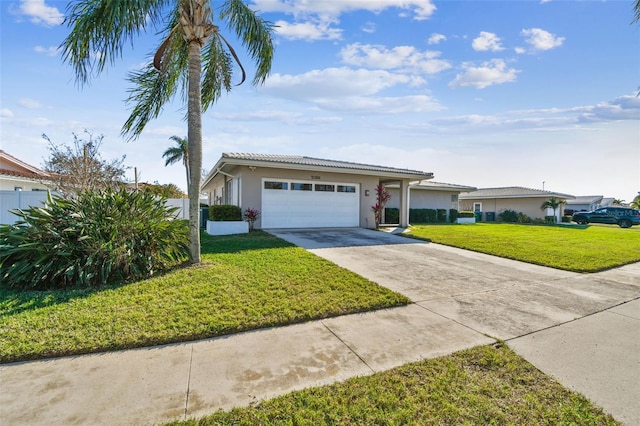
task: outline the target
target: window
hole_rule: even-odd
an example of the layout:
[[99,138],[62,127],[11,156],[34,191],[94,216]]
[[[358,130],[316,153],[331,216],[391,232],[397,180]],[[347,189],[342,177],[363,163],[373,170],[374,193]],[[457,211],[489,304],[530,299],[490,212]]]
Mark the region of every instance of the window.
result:
[[458,194],[452,194],[451,197],[451,202],[453,203],[457,203],[458,201]]
[[351,185],[338,185],[337,188],[337,192],[348,193],[355,193],[356,191],[356,187]]
[[264,189],[283,190],[288,190],[288,182],[269,181],[265,181],[264,184]]
[[291,190],[310,191],[312,191],[313,187],[313,185],[309,183],[292,183],[291,186]]
[[18,191],[22,191],[22,187],[19,187],[17,186],[13,188],[15,189],[13,190]]
[[482,210],[482,203],[478,202],[476,202],[475,204],[474,202],[473,208],[474,212],[481,212]]
[[335,192],[335,185],[323,184],[316,184],[315,187],[315,191],[322,192]]

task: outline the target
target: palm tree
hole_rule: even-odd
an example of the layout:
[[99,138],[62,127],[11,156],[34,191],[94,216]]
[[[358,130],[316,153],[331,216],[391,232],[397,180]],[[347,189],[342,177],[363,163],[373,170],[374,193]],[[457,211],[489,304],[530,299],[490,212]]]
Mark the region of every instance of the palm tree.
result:
[[618,199],[614,199],[612,202],[612,205],[617,206],[623,206],[625,202],[625,200]]
[[[180,90],[187,100],[188,146],[188,164],[191,176],[188,183],[191,263],[200,263],[199,199],[202,163],[202,113],[218,99],[223,89],[230,92],[235,59],[242,73],[240,84],[245,81],[245,72],[235,52],[214,23],[213,0],[128,0],[125,7],[117,7],[118,2],[110,0],[78,0],[69,4],[65,21],[72,31],[62,43],[63,60],[73,66],[78,84],[87,84],[92,74],[100,74],[107,63],[112,63],[120,56],[125,45],[133,42],[134,37],[149,30],[149,26],[163,26],[164,39],[155,53],[153,62],[141,70],[130,73],[128,78],[133,84],[127,101],[134,103],[131,114],[123,126],[121,133],[129,139],[136,139],[150,120],[158,117],[163,107]],[[263,84],[270,71],[274,49],[272,39],[273,25],[261,18],[241,0],[225,0],[216,11],[218,19],[225,22],[245,48],[256,65],[256,74],[253,80],[254,85]]]
[[182,138],[175,135],[169,138],[174,141],[177,145],[167,149],[162,155],[164,159],[166,156],[165,167],[169,165],[176,163],[181,160],[186,170],[187,186],[190,182],[190,175],[188,157],[188,142],[187,138]]
[[630,207],[637,209],[640,209],[640,193],[639,195],[635,197],[633,201],[630,203]]
[[559,206],[566,204],[566,200],[558,199],[554,197],[552,197],[541,204],[541,209],[553,208],[554,223],[556,220],[557,222],[556,211]]

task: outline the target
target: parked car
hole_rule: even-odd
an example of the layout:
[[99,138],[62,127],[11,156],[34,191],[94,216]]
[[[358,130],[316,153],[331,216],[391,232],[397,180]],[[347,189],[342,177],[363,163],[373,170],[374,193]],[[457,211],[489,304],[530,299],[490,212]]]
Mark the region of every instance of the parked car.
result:
[[595,223],[616,224],[623,228],[628,228],[634,225],[640,225],[640,211],[632,208],[614,207],[606,207],[587,212],[575,212],[572,216],[572,221],[581,224]]

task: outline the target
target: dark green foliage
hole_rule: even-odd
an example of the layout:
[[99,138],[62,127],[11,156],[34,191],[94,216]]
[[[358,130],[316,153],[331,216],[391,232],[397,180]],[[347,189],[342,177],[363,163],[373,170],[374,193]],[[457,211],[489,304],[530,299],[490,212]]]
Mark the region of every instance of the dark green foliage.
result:
[[450,209],[449,212],[449,221],[454,224],[459,216],[459,213],[457,209]]
[[458,217],[461,218],[473,218],[476,216],[474,211],[464,211],[464,210],[458,212]]
[[447,219],[447,213],[446,209],[437,209],[437,222],[440,223],[446,223]]
[[240,206],[230,205],[215,205],[209,207],[209,214],[210,220],[215,221],[242,221],[242,212]]
[[124,189],[108,189],[101,191],[80,193],[73,199],[51,196],[43,207],[33,207],[23,211],[14,211],[22,219],[14,225],[0,225],[0,281],[12,288],[40,290],[48,289],[93,287],[145,278],[159,271],[168,269],[188,259],[188,229],[183,221],[172,220],[177,209],[165,207],[165,200],[145,191],[139,192],[128,192]]
[[385,208],[385,223],[390,224],[395,224],[399,223],[399,209],[397,208]]
[[498,218],[503,222],[508,223],[517,223],[519,214],[515,211],[513,210],[507,209],[498,214]]
[[437,210],[433,209],[410,209],[409,213],[410,219],[410,223],[417,224],[432,223],[436,223],[437,219]]
[[571,223],[571,220],[572,216],[570,215],[564,215],[566,216],[562,216],[561,221],[563,223]]

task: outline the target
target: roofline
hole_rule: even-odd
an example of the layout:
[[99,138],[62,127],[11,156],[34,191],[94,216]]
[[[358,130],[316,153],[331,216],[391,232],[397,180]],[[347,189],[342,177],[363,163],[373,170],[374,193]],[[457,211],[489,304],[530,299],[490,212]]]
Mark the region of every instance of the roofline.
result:
[[36,174],[42,174],[46,175],[47,173],[44,171],[21,160],[9,154],[5,150],[0,150],[0,158],[5,158],[6,160],[25,168]]
[[[364,175],[374,175],[389,178],[398,178],[416,180],[427,180],[433,178],[433,173],[427,172],[420,172],[408,170],[404,171],[399,168],[397,172],[389,171],[380,171],[361,169],[357,169],[346,167],[307,165],[298,164],[280,161],[276,159],[272,161],[249,159],[240,159],[227,157],[223,154],[212,170],[203,181],[201,185],[201,191],[218,173],[222,172],[224,167],[228,165],[239,166],[250,166],[270,168],[276,168],[292,170],[306,170],[310,171],[339,172],[351,174]],[[354,163],[347,163],[366,167],[366,164]],[[330,162],[335,160],[326,160]]]
[[531,194],[509,195],[505,195],[499,196],[495,195],[483,196],[484,195],[477,196],[460,194],[460,199],[492,199],[515,198],[546,198],[553,197],[567,199],[574,199],[575,197],[569,194],[555,193],[551,193],[544,194]]

